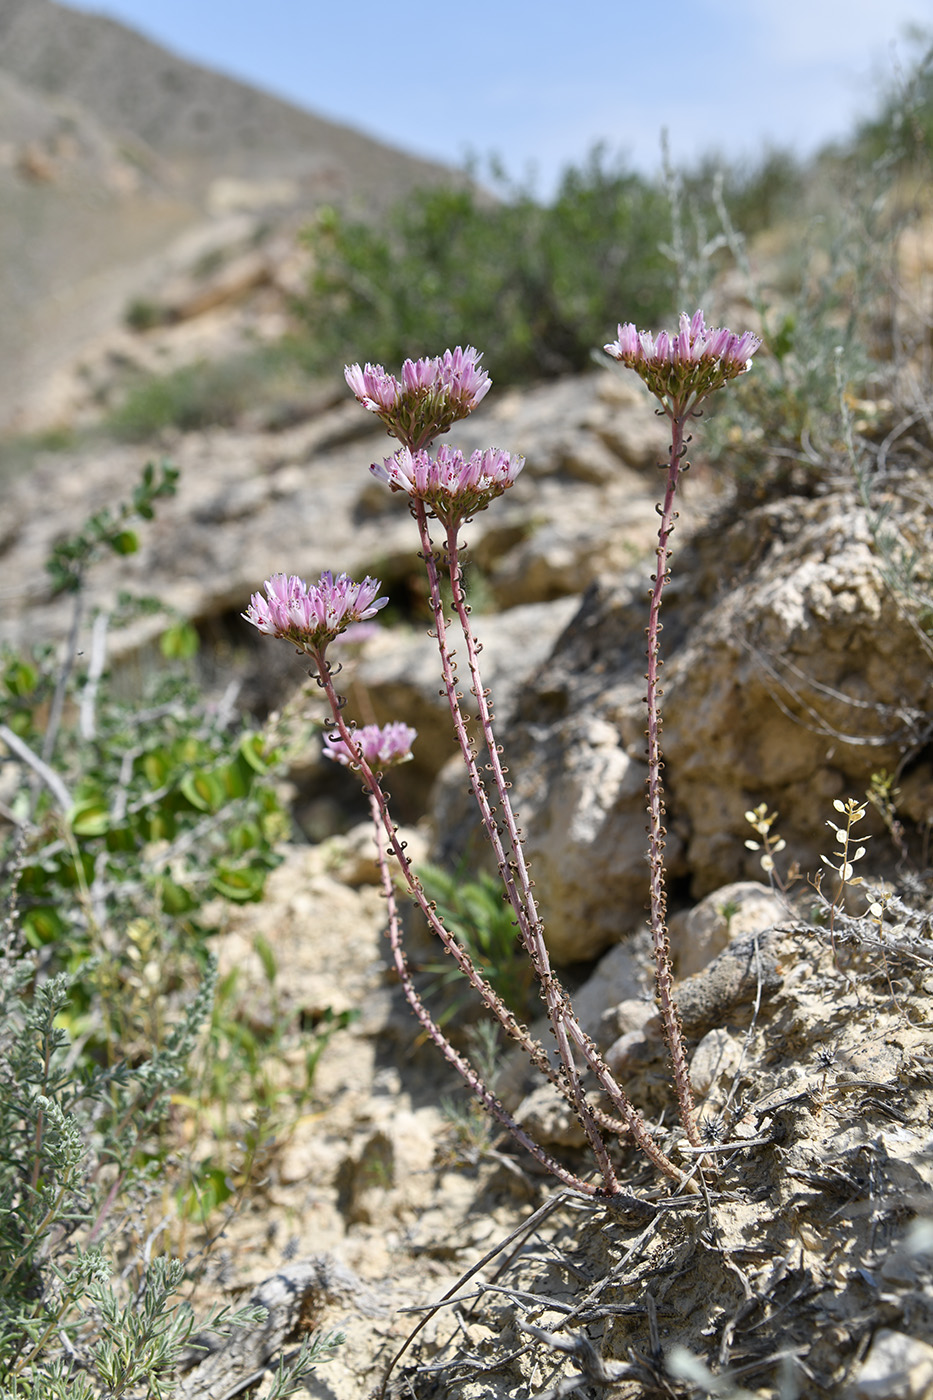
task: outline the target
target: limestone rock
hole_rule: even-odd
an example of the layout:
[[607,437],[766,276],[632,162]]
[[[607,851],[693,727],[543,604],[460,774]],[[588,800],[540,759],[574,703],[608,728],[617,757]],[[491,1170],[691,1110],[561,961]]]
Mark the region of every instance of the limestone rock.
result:
[[707,896],[691,909],[674,915],[669,925],[672,954],[677,975],[684,978],[702,970],[735,938],[760,932],[772,927],[786,915],[784,904],[765,886],[755,881],[741,881],[721,888]]
[[614,1075],[623,1082],[631,1075],[664,1054],[663,1030],[660,1017],[654,1004],[646,1001],[629,1000],[621,1003],[612,1012],[618,1036],[607,1049],[606,1060]]
[[586,1143],[586,1133],[562,1094],[552,1084],[546,1083],[533,1090],[521,1103],[515,1113],[516,1120],[535,1140],[543,1145],[552,1145],[580,1147]]
[[[665,712],[665,738],[672,807],[689,830],[687,857],[697,894],[756,870],[757,856],[743,848],[748,832],[743,810],[764,801],[779,813],[778,829],[804,870],[815,871],[827,846],[826,822],[833,798],[863,795],[877,770],[893,770],[918,731],[929,697],[929,660],[896,595],[885,586],[864,510],[846,495],[805,502],[787,501],[763,511],[752,527],[771,526],[771,539],[760,537],[752,567],[722,592],[669,667]],[[881,822],[868,818],[859,833],[882,837]]]
[[653,1015],[653,1002],[649,1003],[653,972],[646,959],[633,950],[630,942],[614,944],[600,959],[594,970],[573,997],[574,1010],[583,1029],[599,1043],[604,1037],[606,1024],[611,1018],[613,1034],[621,1034],[617,1018],[621,1007],[649,1005],[649,1011]]
[[[354,681],[367,698],[374,721],[384,724],[401,718],[419,731],[410,767],[430,783],[456,750],[452,719],[442,687],[441,668],[436,641],[425,632],[382,631],[366,648]],[[484,683],[491,689],[496,717],[507,718],[519,688],[546,659],[554,643],[579,606],[579,598],[571,597],[510,608],[506,611],[474,616],[474,630],[482,645],[481,664]],[[460,662],[464,711],[475,715],[477,705],[470,689],[460,629],[452,626],[450,644]],[[408,782],[408,765],[400,777]]]
[[[644,795],[645,765],[627,753],[614,726],[604,719],[580,714],[556,731],[539,735],[534,766],[514,764],[514,790],[526,837],[526,850],[546,923],[548,944],[559,963],[594,957],[628,930],[632,908],[644,903],[645,871],[645,837],[640,812]],[[675,859],[678,841],[670,841]]]
[[702,1039],[691,1057],[690,1066],[690,1080],[694,1093],[699,1101],[706,1099],[715,1084],[727,1079],[738,1067],[742,1051],[742,1039],[721,1026],[710,1031]]
[[[865,511],[844,492],[813,500],[788,499],[753,510],[729,526],[701,528],[678,560],[664,605],[664,742],[669,878],[687,881],[696,896],[760,874],[757,854],[746,849],[746,810],[764,800],[780,816],[774,830],[787,840],[786,860],[814,872],[829,841],[825,826],[833,798],[864,794],[875,770],[894,770],[903,751],[921,736],[929,689],[929,657],[898,600],[884,584]],[[550,945],[558,961],[593,955],[635,927],[648,900],[645,853],[643,695],[646,572],[631,569],[627,575],[594,584],[548,662],[519,697],[515,723],[507,736],[514,783]],[[863,872],[870,875],[872,855],[884,860],[884,828],[870,811],[860,831],[875,838]]]
[[920,1339],[883,1327],[876,1334],[866,1357],[859,1367],[849,1391],[850,1400],[926,1400],[933,1391],[933,1347]]

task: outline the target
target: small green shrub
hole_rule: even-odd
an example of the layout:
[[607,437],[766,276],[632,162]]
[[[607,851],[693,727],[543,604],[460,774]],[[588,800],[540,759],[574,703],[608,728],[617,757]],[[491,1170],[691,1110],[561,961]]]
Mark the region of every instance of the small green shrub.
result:
[[[433,864],[419,867],[418,874],[428,898],[435,903],[442,922],[456,937],[505,1002],[523,1019],[531,1015],[536,1002],[534,972],[519,939],[512,908],[504,901],[500,881],[483,872],[476,879],[467,879]],[[448,1001],[437,1019],[443,1025],[469,1003],[463,979],[456,967],[448,959],[441,963],[425,965],[424,971],[432,975],[435,992]]]
[[261,347],[217,361],[202,360],[162,375],[147,376],[130,384],[118,406],[109,413],[103,425],[105,432],[122,441],[144,442],[171,428],[186,432],[218,427],[233,427],[258,414],[256,425],[273,429],[305,415],[312,398],[308,389],[305,346],[287,339],[276,346]]
[[178,658],[147,682],[142,704],[121,702],[111,694],[104,662],[107,630],[145,610],[159,609],[155,600],[127,600],[108,618],[98,619],[86,664],[77,665],[85,577],[102,551],[126,554],[138,546],[130,520],[151,518],[157,500],[174,492],[176,471],[147,467],[129,503],[96,513],[77,534],[57,544],[47,563],[55,592],[72,595],[74,614],[70,652],[63,665],[52,648],[39,648],[27,655],[4,653],[0,667],[0,734],[22,766],[23,779],[10,810],[27,832],[20,855],[19,892],[22,933],[31,947],[44,950],[48,966],[73,973],[72,1015],[79,1017],[104,988],[96,1022],[83,1027],[88,1053],[116,1044],[158,1043],[162,1001],[193,960],[203,965],[210,928],[201,911],[217,895],[236,903],[257,900],[277,859],[273,846],[289,829],[270,782],[278,752],[259,734],[205,703],[187,663],[198,634],[177,619],[170,619],[162,654]]
[[[68,1005],[71,988],[67,974],[39,981],[37,963],[11,939],[0,960],[0,1136],[0,1371],[9,1397],[122,1396],[144,1383],[150,1396],[167,1395],[177,1357],[194,1328],[193,1314],[177,1297],[185,1273],[179,1262],[157,1257],[147,1264],[141,1253],[130,1270],[131,1281],[115,1279],[112,1252],[105,1249],[128,1204],[144,1188],[150,1139],[166,1109],[169,1091],[183,1077],[192,1047],[210,1006],[214,982],[208,976],[159,1051],[131,1068],[124,1062],[104,1070],[76,1064],[70,1035],[57,1024]],[[134,1234],[122,1220],[126,1246]]]
[[370,359],[393,364],[432,345],[475,344],[484,348],[484,363],[498,383],[534,380],[587,369],[593,346],[605,340],[623,306],[647,324],[667,313],[670,297],[668,266],[658,244],[670,218],[662,191],[596,149],[584,166],[567,170],[553,203],[541,206],[527,189],[509,187],[500,172],[496,200],[471,187],[416,190],[393,208],[379,227],[344,217],[332,209],[321,210],[307,236],[316,262],[308,297],[300,308],[321,363],[335,365],[357,356],[359,344],[366,343]]
[[[163,652],[169,664],[134,705],[114,698],[104,662],[107,628],[160,605],[154,600],[126,600],[108,617],[95,619],[86,659],[82,648],[86,575],[101,555],[131,553],[138,545],[136,530],[175,489],[176,471],[148,466],[127,502],[95,513],[76,534],[58,543],[47,561],[53,592],[72,602],[72,624],[64,662],[51,645],[4,656],[0,665],[0,738],[21,779],[4,812],[13,828],[0,850],[7,906],[0,944],[0,1368],[7,1396],[22,1400],[136,1400],[173,1394],[175,1367],[195,1328],[195,1315],[180,1295],[196,1279],[197,1255],[183,1266],[152,1215],[155,1199],[174,1196],[180,1215],[205,1221],[214,1208],[249,1185],[260,1155],[308,1101],[319,1056],[327,1042],[351,1017],[324,1016],[309,1036],[295,1016],[274,1016],[267,1033],[249,1027],[232,977],[218,993],[208,904],[259,899],[286,824],[271,783],[277,752],[263,737],[204,700],[189,674],[195,631],[172,618]],[[325,1358],[337,1339],[313,1339],[274,1377],[271,1395],[292,1394],[300,1371]],[[242,1148],[238,1120],[211,1153],[209,1132],[227,1120],[234,1094],[246,1102]],[[299,1072],[281,1070],[287,1036],[300,1034],[305,1052]],[[198,1319],[198,1327],[251,1321],[243,1312]],[[271,948],[257,947],[273,991],[277,971]],[[159,1236],[167,1253],[152,1250]]]
[[163,313],[157,303],[143,298],[136,298],[129,303],[124,314],[125,323],[130,329],[142,333],[154,328],[163,323]]
[[[147,1203],[167,1167],[163,1141],[170,1105],[187,1082],[191,1056],[209,1018],[216,977],[211,968],[156,1050],[149,1047],[133,1066],[124,1059],[107,1067],[93,1066],[63,1026],[74,984],[66,973],[43,980],[37,959],[16,939],[16,872],[7,892],[6,938],[0,957],[0,1354],[4,1400],[168,1400],[175,1390],[175,1371],[196,1330],[224,1331],[258,1321],[263,1314],[253,1309],[218,1309],[199,1317],[182,1294],[190,1292],[190,1272],[179,1259],[152,1250],[158,1231],[146,1239]],[[308,1338],[288,1364],[279,1363],[269,1395],[283,1397],[295,1392],[302,1372],[328,1357],[343,1338],[333,1334]]]

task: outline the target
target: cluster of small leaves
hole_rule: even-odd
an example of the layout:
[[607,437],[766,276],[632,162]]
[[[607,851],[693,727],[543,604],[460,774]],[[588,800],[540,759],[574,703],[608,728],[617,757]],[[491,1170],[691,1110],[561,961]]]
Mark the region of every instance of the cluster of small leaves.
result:
[[[845,817],[845,825],[841,826],[830,819],[826,823],[833,831],[837,849],[832,856],[821,855],[822,864],[837,876],[836,890],[826,910],[830,936],[835,956],[837,919],[843,908],[847,889],[864,884],[863,878],[855,873],[855,864],[866,856],[867,848],[863,845],[854,846],[853,841],[853,827],[866,816],[867,803],[860,803],[853,799],[846,800],[836,799],[833,804],[835,810]],[[813,882],[817,893],[822,896],[821,880],[818,875]],[[879,913],[883,921],[883,905]]]
[[104,508],[90,517],[79,532],[58,543],[53,549],[46,563],[46,568],[51,577],[54,594],[76,592],[81,588],[86,571],[102,553],[110,551],[119,555],[128,555],[136,552],[139,546],[138,534],[127,525],[134,518],[147,521],[153,518],[155,501],[174,496],[179,472],[164,461],[157,469],[152,463],[146,465],[129,501],[121,503],[115,510]]
[[[519,939],[511,906],[504,901],[501,883],[490,875],[482,873],[472,880],[433,865],[419,867],[418,875],[429,899],[434,902],[444,924],[454,935],[509,1007],[523,1020],[531,1015],[537,1001],[533,969]],[[432,976],[434,988],[442,995],[456,994],[438,1018],[440,1025],[450,1020],[472,1000],[459,972],[448,959],[441,963],[428,963],[423,970]]]
[[747,839],[744,844],[747,849],[761,853],[759,862],[763,871],[771,878],[775,870],[774,856],[786,848],[786,841],[772,832],[772,828],[777,819],[777,812],[768,813],[767,804],[763,803],[745,813],[745,819],[753,827],[760,839]]
[[542,379],[588,368],[593,346],[602,343],[623,305],[643,324],[652,323],[671,311],[668,264],[658,245],[668,218],[664,193],[646,179],[613,162],[598,148],[583,166],[567,169],[554,201],[543,206],[527,188],[512,188],[499,170],[497,199],[472,186],[417,190],[393,207],[379,226],[347,218],[332,209],[321,210],[307,235],[316,264],[306,301],[298,308],[307,322],[323,365],[354,359],[362,342],[372,362],[399,363],[432,345],[477,344],[484,346],[485,364],[498,384]]
[[[156,678],[142,707],[100,698],[93,739],[70,731],[60,749],[67,757],[59,772],[73,800],[70,812],[58,812],[49,794],[38,803],[36,830],[29,843],[21,887],[26,937],[33,946],[52,944],[91,951],[91,905],[110,914],[148,906],[185,923],[189,937],[200,905],[215,893],[238,902],[259,899],[269,870],[277,863],[272,846],[288,829],[270,780],[277,757],[259,733],[237,728],[205,703],[192,682],[178,674]],[[46,704],[57,662],[48,652],[30,657],[8,656],[0,678],[0,721],[37,751],[41,746]],[[13,807],[18,816],[29,797],[25,782]],[[84,680],[79,672],[74,680],[79,693]]]
[[[894,800],[897,793],[892,776],[876,772],[865,801],[835,799],[832,805],[844,822],[828,819],[826,823],[834,834],[834,853],[820,856],[823,866],[835,876],[835,888],[830,896],[824,892],[822,873],[818,873],[810,882],[818,897],[815,918],[827,927],[835,956],[837,952],[837,935],[851,936],[862,943],[873,939],[880,950],[889,984],[894,988],[885,950],[890,931],[887,920],[893,917],[899,929],[901,945],[911,947],[929,928],[929,916],[905,903],[890,885],[869,880],[856,873],[856,865],[866,857],[868,836],[858,837],[856,827],[865,817],[869,803],[879,811],[900,850],[905,865],[908,859]],[[796,864],[781,878],[773,859],[787,844],[772,831],[778,816],[763,803],[744,814],[761,839],[744,841],[747,849],[761,852],[760,864],[772,883],[784,893],[798,876]],[[861,913],[850,914],[846,907],[846,892],[863,885],[866,903]]]
[[187,1060],[210,1007],[214,983],[208,976],[160,1051],[133,1070],[124,1062],[111,1070],[76,1064],[69,1035],[58,1023],[71,995],[67,974],[40,981],[34,959],[12,941],[0,957],[0,1185],[0,1369],[6,1381],[5,1395],[23,1397],[124,1396],[145,1384],[147,1394],[162,1396],[190,1327],[190,1314],[175,1299],[184,1273],[180,1265],[159,1258],[138,1269],[135,1299],[116,1286],[102,1245],[145,1166],[144,1145],[165,1111],[167,1094],[185,1073]]
[[853,827],[864,818],[867,804],[850,799],[845,802],[837,798],[833,804],[835,810],[845,817],[845,825],[841,826],[830,819],[826,823],[833,831],[838,849],[832,857],[821,855],[822,863],[838,876],[840,894],[836,897],[841,899],[841,892],[846,885],[852,886],[862,884],[862,877],[855,875],[854,865],[865,856],[867,848],[863,845],[853,847]]
[[[125,922],[142,911],[179,922],[179,932],[190,939],[199,907],[215,893],[237,902],[259,899],[268,870],[276,863],[272,845],[287,829],[270,780],[278,755],[260,734],[245,728],[226,704],[205,702],[187,663],[197,649],[197,631],[182,619],[173,619],[162,636],[162,656],[177,663],[149,676],[140,702],[124,703],[112,694],[106,671],[86,655],[76,628],[83,618],[83,587],[88,570],[106,549],[125,554],[138,546],[137,534],[124,530],[128,519],[152,520],[156,502],[174,494],[178,471],[164,463],[158,471],[150,463],[127,501],[96,513],[73,536],[56,544],[47,564],[56,588],[74,594],[72,632],[64,659],[48,644],[23,655],[6,651],[0,659],[0,718],[9,750],[6,762],[19,762],[21,780],[8,814],[29,829],[20,884],[24,934],[33,947],[55,945],[60,961],[65,948],[72,964],[95,953],[93,932],[118,915]],[[122,598],[114,612],[96,620],[105,624],[97,643],[103,655],[108,629],[163,608],[158,600]],[[28,755],[38,756],[57,781],[40,784]],[[74,717],[63,731],[57,726],[69,712]]]

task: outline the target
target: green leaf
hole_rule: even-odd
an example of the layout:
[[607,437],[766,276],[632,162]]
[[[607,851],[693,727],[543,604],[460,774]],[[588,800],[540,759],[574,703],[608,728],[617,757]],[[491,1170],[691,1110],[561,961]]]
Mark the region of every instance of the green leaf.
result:
[[22,922],[23,934],[29,946],[38,949],[46,945],[60,941],[66,933],[66,926],[55,908],[49,906],[32,909],[25,914]]
[[21,698],[32,693],[38,684],[39,674],[35,666],[21,660],[16,660],[6,668],[3,678],[5,686],[11,695]]
[[237,759],[218,770],[218,776],[222,780],[228,800],[247,797],[254,776],[253,771],[238,755]]
[[234,902],[241,903],[258,901],[261,897],[267,874],[265,868],[258,866],[235,867],[220,865],[210,883],[217,893]]
[[198,902],[186,888],[167,878],[163,878],[160,883],[159,890],[162,907],[165,912],[172,915],[179,915],[187,913],[196,908]]
[[115,553],[123,556],[132,554],[137,552],[139,547],[139,539],[137,533],[131,530],[122,530],[111,536],[109,542]]
[[179,784],[179,789],[192,806],[203,812],[216,813],[228,802],[225,780],[216,772],[202,771],[187,774]]
[[77,836],[103,836],[109,829],[110,819],[108,803],[99,797],[92,797],[76,803],[70,815],[70,827]]
[[190,622],[181,621],[174,624],[161,634],[159,644],[161,653],[166,659],[187,660],[196,655],[200,647],[200,639],[197,630]]
[[168,779],[171,771],[171,766],[168,754],[165,749],[160,747],[142,755],[138,761],[143,775],[153,788],[162,787]]
[[227,840],[230,851],[237,855],[241,855],[261,845],[263,840],[263,833],[259,823],[254,820],[245,820],[232,826],[229,830]]
[[239,753],[254,771],[259,774],[266,774],[275,759],[275,751],[267,750],[265,741],[262,735],[256,732],[244,734],[241,738],[239,744]]
[[20,709],[8,716],[8,724],[10,729],[20,737],[26,737],[30,732],[32,728],[32,711]]

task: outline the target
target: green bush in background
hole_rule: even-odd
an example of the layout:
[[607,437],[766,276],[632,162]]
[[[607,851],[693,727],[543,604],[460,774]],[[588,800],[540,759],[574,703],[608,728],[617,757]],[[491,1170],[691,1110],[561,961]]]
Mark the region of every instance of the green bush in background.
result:
[[671,219],[663,190],[596,150],[582,166],[567,170],[553,203],[541,205],[526,188],[509,188],[499,171],[495,198],[473,186],[421,189],[396,204],[379,226],[351,219],[330,208],[321,210],[308,235],[316,264],[307,299],[297,307],[322,362],[338,364],[361,357],[394,366],[406,358],[461,343],[484,349],[484,363],[498,384],[524,382],[587,369],[594,346],[604,342],[622,308],[648,325],[670,309],[671,289],[669,263],[659,246]]
[[[278,750],[239,716],[231,697],[205,697],[191,665],[199,640],[193,626],[168,614],[161,642],[162,660],[135,701],[116,698],[105,662],[107,635],[124,621],[163,610],[157,600],[124,598],[110,613],[84,618],[86,576],[103,555],[136,552],[137,529],[175,489],[177,471],[149,465],[126,502],[94,513],[74,535],[58,543],[47,562],[51,593],[72,609],[67,642],[0,656],[0,735],[4,763],[19,781],[4,784],[6,833],[0,851],[0,1369],[10,1400],[136,1400],[173,1394],[175,1368],[195,1328],[196,1316],[179,1295],[195,1281],[204,1258],[177,1258],[177,1233],[242,1192],[308,1103],[318,1059],[329,1038],[351,1019],[324,1012],[310,1032],[301,1030],[301,1008],[281,1005],[272,947],[258,933],[253,943],[277,1012],[268,1025],[248,1022],[235,972],[218,981],[211,942],[223,904],[259,900],[289,826],[274,789]],[[276,1376],[271,1394],[290,1395],[302,1370],[329,1355],[335,1338],[313,1339]],[[283,1068],[298,1043],[305,1053],[297,1068]]]

